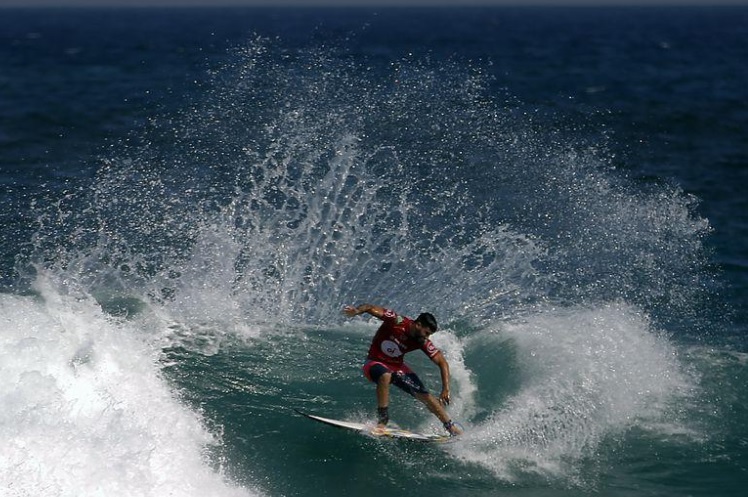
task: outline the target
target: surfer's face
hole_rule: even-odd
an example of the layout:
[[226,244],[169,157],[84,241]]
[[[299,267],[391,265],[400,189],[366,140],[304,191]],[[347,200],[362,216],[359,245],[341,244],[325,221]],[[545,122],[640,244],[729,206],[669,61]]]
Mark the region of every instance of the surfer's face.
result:
[[410,331],[411,336],[418,340],[424,340],[428,338],[433,332],[430,328],[415,321],[411,326]]

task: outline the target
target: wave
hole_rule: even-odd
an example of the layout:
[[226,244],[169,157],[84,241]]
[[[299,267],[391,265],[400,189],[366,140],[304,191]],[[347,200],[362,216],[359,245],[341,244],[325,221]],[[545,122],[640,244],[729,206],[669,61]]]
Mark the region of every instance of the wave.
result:
[[[474,364],[478,409],[472,416],[475,421],[464,444],[459,445],[455,452],[462,459],[485,467],[504,480],[518,482],[534,478],[575,487],[595,488],[599,479],[598,468],[605,465],[611,444],[616,445],[632,427],[658,434],[675,431],[686,432],[694,439],[699,437],[683,414],[683,408],[698,396],[699,382],[683,363],[678,350],[639,310],[623,303],[613,303],[600,307],[545,308],[524,319],[489,327],[466,340],[467,363]],[[486,356],[486,350],[492,351],[493,359]]]
[[633,426],[646,427],[661,422],[678,399],[688,395],[696,381],[684,371],[670,337],[658,330],[684,331],[709,282],[702,243],[710,224],[695,213],[696,199],[671,186],[639,184],[614,168],[601,136],[582,126],[567,130],[551,127],[512,104],[489,97],[492,84],[475,69],[407,60],[386,67],[357,63],[332,50],[289,53],[265,40],[256,40],[236,52],[180,114],[153,118],[147,130],[104,161],[91,186],[36,207],[38,229],[20,269],[38,297],[0,296],[9,329],[3,335],[10,364],[4,411],[19,434],[12,439],[6,482],[29,492],[50,487],[63,496],[75,488],[84,494],[102,482],[132,494],[197,493],[247,495],[223,479],[221,457],[211,462],[211,449],[222,444],[196,410],[185,406],[162,376],[165,349],[179,347],[208,356],[219,353],[227,342],[272,336],[278,328],[320,326],[338,318],[341,305],[366,300],[414,312],[430,308],[451,331],[440,339],[454,366],[459,395],[454,409],[470,426],[470,436],[454,450],[455,456],[513,482],[532,474],[585,486],[584,466],[606,442]]
[[3,356],[0,415],[4,445],[0,486],[12,495],[143,495],[186,495],[248,496],[260,494],[233,485],[222,474],[222,462],[217,458],[210,464],[207,455],[221,443],[199,414],[185,406],[159,372],[158,352],[141,339],[141,331],[128,323],[109,319],[93,299],[61,293],[40,276],[37,282],[38,296],[0,295],[0,309],[4,317],[0,345]]

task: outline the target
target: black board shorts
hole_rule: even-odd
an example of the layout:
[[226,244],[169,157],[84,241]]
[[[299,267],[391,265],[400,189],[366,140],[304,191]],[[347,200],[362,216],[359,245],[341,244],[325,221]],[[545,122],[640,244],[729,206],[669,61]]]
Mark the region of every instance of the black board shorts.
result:
[[363,367],[364,374],[372,382],[377,383],[380,377],[387,372],[392,374],[391,383],[410,395],[415,397],[418,394],[427,394],[429,393],[420,379],[408,366],[404,364],[397,366],[389,366],[380,362],[371,360],[367,360]]

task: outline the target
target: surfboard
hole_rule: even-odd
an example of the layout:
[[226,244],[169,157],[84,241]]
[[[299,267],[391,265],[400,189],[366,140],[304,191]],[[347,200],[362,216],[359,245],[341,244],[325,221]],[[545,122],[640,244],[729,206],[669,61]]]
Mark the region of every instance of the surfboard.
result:
[[309,419],[328,425],[357,432],[366,435],[378,438],[385,438],[406,440],[429,443],[443,443],[453,441],[455,438],[445,434],[427,434],[414,432],[407,430],[394,427],[377,428],[371,425],[347,421],[333,419],[315,415],[296,410],[297,413]]

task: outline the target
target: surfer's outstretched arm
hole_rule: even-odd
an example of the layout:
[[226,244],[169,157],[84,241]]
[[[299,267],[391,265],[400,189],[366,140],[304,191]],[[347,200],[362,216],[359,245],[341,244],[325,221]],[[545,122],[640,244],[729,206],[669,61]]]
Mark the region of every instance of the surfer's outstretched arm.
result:
[[448,363],[443,354],[439,352],[431,359],[439,368],[442,382],[442,390],[438,399],[441,404],[445,406],[449,404],[451,400],[450,395],[450,371]]
[[344,307],[343,312],[347,317],[353,317],[365,313],[369,314],[380,319],[382,319],[386,310],[383,307],[370,304],[364,304],[357,306],[351,306],[349,305]]

